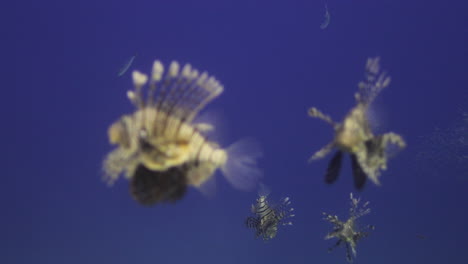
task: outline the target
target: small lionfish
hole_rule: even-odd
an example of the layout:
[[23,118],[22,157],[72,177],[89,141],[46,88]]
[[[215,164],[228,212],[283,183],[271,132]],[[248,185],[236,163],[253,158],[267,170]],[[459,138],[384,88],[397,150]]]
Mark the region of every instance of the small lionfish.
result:
[[[138,202],[148,205],[160,202],[179,200],[185,193],[187,185],[203,188],[203,184],[211,179],[216,169],[220,168],[226,178],[235,188],[247,190],[253,188],[261,175],[261,171],[256,166],[256,160],[261,154],[258,148],[248,140],[238,142],[225,149],[221,148],[218,144],[207,139],[205,134],[215,128],[210,124],[193,122],[197,115],[208,103],[222,93],[223,87],[216,79],[205,72],[201,74],[188,63],[180,70],[179,64],[173,60],[166,73],[160,61],[154,61],[151,77],[136,71],[132,73],[135,90],[127,92],[127,96],[136,107],[136,111],[122,117],[110,126],[108,133],[110,142],[118,146],[106,156],[103,166],[106,181],[110,184],[114,183],[123,172],[131,182],[131,193]],[[143,93],[143,88],[149,81],[149,89]]]
[[252,228],[256,230],[256,239],[260,236],[265,240],[273,239],[276,235],[278,230],[278,225],[292,225],[292,222],[285,222],[285,219],[290,218],[296,216],[291,213],[295,210],[289,207],[291,203],[289,197],[282,199],[278,205],[272,205],[268,199],[269,191],[264,185],[260,185],[259,196],[260,197],[256,200],[256,204],[252,204],[251,211],[255,216],[253,217],[248,217],[245,222],[245,223],[248,228]]
[[325,178],[326,183],[332,184],[338,178],[341,166],[343,151],[351,154],[352,168],[355,186],[358,190],[362,189],[366,181],[366,176],[372,180],[375,184],[380,185],[379,177],[381,170],[386,170],[389,153],[388,146],[395,144],[401,149],[407,146],[401,136],[392,132],[386,133],[382,135],[373,135],[369,119],[367,115],[369,110],[370,105],[381,90],[388,86],[390,82],[390,77],[387,77],[385,72],[381,73],[379,63],[379,57],[367,59],[366,72],[366,80],[359,83],[359,90],[355,95],[357,104],[346,116],[342,123],[335,123],[329,116],[324,114],[314,107],[310,108],[308,112],[309,116],[322,119],[333,127],[335,132],[335,137],[333,141],[314,154],[309,160],[310,161],[322,158],[337,147],[338,150],[329,163]]
[[360,217],[370,213],[370,209],[366,208],[369,202],[364,203],[363,207],[358,210],[358,206],[360,199],[354,198],[352,192],[350,195],[351,200],[350,217],[346,222],[340,221],[336,215],[330,215],[326,213],[323,213],[325,216],[324,220],[328,221],[334,225],[333,231],[327,234],[325,238],[326,240],[328,239],[337,238],[338,240],[335,245],[329,248],[329,252],[339,246],[344,242],[346,247],[346,255],[349,262],[353,262],[353,257],[356,257],[356,249],[357,243],[360,239],[369,235],[369,232],[363,230],[373,230],[376,228],[372,225],[367,225],[364,229],[360,229],[357,227],[356,220]]

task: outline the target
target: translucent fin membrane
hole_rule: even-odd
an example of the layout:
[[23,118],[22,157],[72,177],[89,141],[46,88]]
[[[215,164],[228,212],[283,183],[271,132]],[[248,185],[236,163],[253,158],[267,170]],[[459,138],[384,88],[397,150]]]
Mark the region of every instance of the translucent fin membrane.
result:
[[244,139],[233,144],[227,148],[227,152],[228,156],[227,161],[221,168],[222,171],[225,177],[235,188],[248,191],[254,189],[260,178],[264,175],[257,165],[257,159],[263,155],[257,142],[251,139]]

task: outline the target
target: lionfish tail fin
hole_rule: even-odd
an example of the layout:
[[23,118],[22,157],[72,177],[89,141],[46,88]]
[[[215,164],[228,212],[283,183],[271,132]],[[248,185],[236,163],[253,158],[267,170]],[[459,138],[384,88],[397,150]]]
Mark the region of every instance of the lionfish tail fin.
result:
[[226,179],[237,189],[248,191],[254,189],[263,174],[257,165],[257,161],[262,155],[259,145],[255,140],[249,139],[243,139],[233,144],[227,148],[227,153],[228,157],[226,163],[221,168],[222,171]]

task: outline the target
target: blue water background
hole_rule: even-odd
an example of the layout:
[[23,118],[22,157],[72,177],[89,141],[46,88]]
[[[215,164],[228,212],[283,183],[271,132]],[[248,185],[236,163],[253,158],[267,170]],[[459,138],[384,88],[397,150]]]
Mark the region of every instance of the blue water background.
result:
[[[382,65],[392,77],[392,84],[381,93],[376,102],[383,132],[390,130],[402,134],[409,146],[391,161],[379,187],[369,183],[358,195],[369,202],[373,212],[361,220],[363,224],[375,224],[376,230],[359,244],[356,263],[467,263],[468,229],[468,172],[452,167],[430,173],[420,173],[434,161],[416,162],[416,154],[426,147],[419,137],[432,133],[435,127],[449,127],[461,117],[460,107],[467,111],[468,85],[468,5],[465,1],[347,0],[326,1],[332,18],[327,29],[319,29],[325,13],[323,1],[270,0],[200,1],[27,1],[4,2],[0,12],[2,96],[1,152],[2,160],[0,203],[0,263],[45,263],[49,264],[122,263],[142,264],[153,263],[346,263],[344,248],[326,253],[333,242],[322,239],[331,228],[320,216],[323,211],[346,217],[350,191],[354,192],[349,161],[345,160],[341,177],[333,186],[324,185],[323,175],[330,157],[308,164],[306,159],[333,138],[331,128],[322,121],[307,117],[307,109],[314,105],[339,121],[354,104],[353,95],[364,76],[364,67],[367,57],[380,56]],[[145,208],[133,201],[128,192],[128,181],[120,180],[110,189],[101,180],[101,162],[110,148],[106,133],[108,126],[120,116],[133,110],[124,94],[132,88],[130,72],[118,79],[117,71],[135,53],[139,53],[131,68],[149,72],[154,59],[161,59],[166,65],[172,60],[189,63],[216,76],[225,87],[225,93],[206,108],[223,115],[222,146],[249,136],[258,139],[265,153],[260,165],[265,173],[264,182],[271,187],[274,200],[289,195],[297,214],[293,226],[282,228],[275,239],[267,243],[254,239],[254,234],[242,224],[257,193],[236,191],[218,173],[216,197],[209,199],[193,188],[178,204]]]

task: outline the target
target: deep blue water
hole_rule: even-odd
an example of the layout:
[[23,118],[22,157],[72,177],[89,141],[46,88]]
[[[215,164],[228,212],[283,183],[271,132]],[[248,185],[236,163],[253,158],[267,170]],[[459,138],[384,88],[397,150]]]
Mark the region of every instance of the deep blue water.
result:
[[[453,139],[444,134],[451,147],[443,157],[448,165],[440,167],[436,158],[416,159],[423,150],[445,148],[444,142],[421,140],[437,129],[451,129],[468,109],[468,4],[464,1],[341,0],[331,1],[260,1],[248,0],[226,1],[19,1],[3,4],[1,9],[2,137],[2,178],[0,230],[0,263],[139,263],[346,263],[344,248],[326,252],[333,242],[322,239],[332,227],[321,218],[324,211],[346,217],[350,192],[354,191],[349,160],[344,161],[342,175],[334,185],[325,185],[323,175],[330,157],[308,164],[307,158],[332,139],[332,130],[324,122],[307,116],[307,109],[314,105],[339,121],[355,103],[353,96],[363,75],[367,57],[380,56],[382,66],[392,78],[392,84],[380,94],[376,102],[383,132],[394,131],[405,137],[408,147],[391,160],[379,187],[370,183],[357,195],[371,202],[372,213],[362,218],[363,224],[375,224],[376,230],[359,244],[356,263],[467,263],[468,181],[467,161],[454,161]],[[139,53],[130,69],[149,72],[154,59],[160,59],[166,64],[173,60],[191,64],[216,76],[225,87],[225,92],[206,109],[222,114],[225,126],[221,144],[226,145],[250,135],[259,141],[264,151],[260,164],[265,174],[263,181],[271,188],[273,197],[290,196],[296,212],[293,226],[281,228],[275,240],[264,243],[243,225],[257,193],[236,191],[221,175],[217,175],[217,194],[211,200],[192,188],[181,202],[149,208],[140,206],[129,197],[127,180],[120,180],[110,189],[101,180],[101,162],[110,148],[107,137],[107,127],[121,115],[134,110],[124,95],[132,87],[130,72],[118,79],[117,71],[134,53]],[[331,16],[330,25],[324,30],[320,29],[327,3]],[[464,148],[455,144],[458,152],[467,153],[466,136]]]

